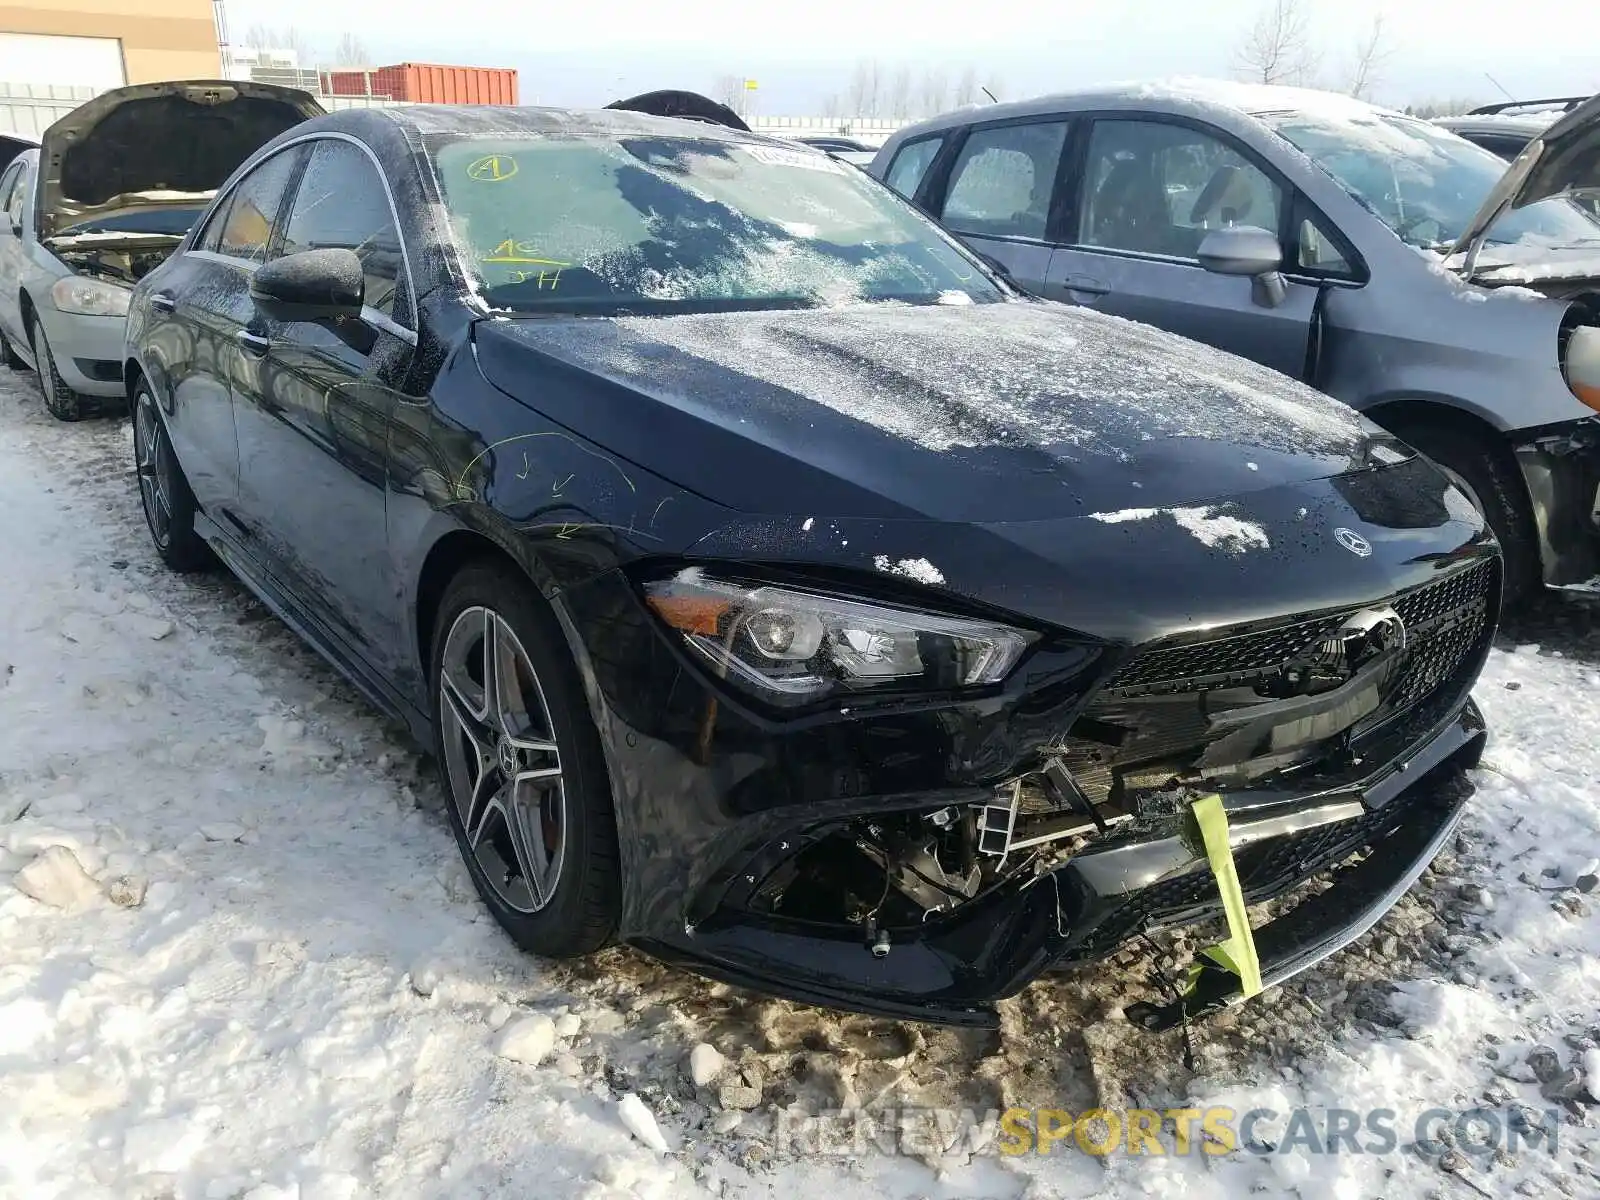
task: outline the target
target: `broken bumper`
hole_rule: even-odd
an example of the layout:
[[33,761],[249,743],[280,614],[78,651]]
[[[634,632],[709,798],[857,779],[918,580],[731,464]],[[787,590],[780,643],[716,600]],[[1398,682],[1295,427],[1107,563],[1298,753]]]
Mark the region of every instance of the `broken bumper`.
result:
[[1587,418],[1518,443],[1512,448],[1529,495],[1545,584],[1555,588],[1591,591],[1600,572],[1600,418]]
[[[712,918],[673,939],[637,939],[640,948],[660,958],[727,982],[815,1004],[888,1017],[973,1026],[997,1024],[993,1003],[1015,993],[1042,972],[1094,960],[1144,930],[1197,923],[1220,915],[1221,903],[1188,814],[1157,827],[1088,848],[1054,871],[1006,886],[880,958],[861,942],[751,921]],[[1251,808],[1230,799],[1230,838],[1248,902],[1268,901],[1323,873],[1331,885],[1254,931],[1265,984],[1276,984],[1336,953],[1369,930],[1417,880],[1455,829],[1472,788],[1464,772],[1476,764],[1486,737],[1484,721],[1470,702],[1411,755],[1355,787],[1294,801]],[[1191,1017],[1239,999],[1236,991],[1206,976],[1206,987],[1187,1001]],[[1179,1008],[1134,1005],[1129,1015],[1147,1028],[1163,1028],[1182,1019]]]

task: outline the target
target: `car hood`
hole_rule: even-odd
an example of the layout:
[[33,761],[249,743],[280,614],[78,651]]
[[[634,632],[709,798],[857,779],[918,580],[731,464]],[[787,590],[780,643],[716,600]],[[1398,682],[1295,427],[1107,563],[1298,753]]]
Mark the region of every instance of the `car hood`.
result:
[[190,206],[205,202],[248,155],[290,127],[325,111],[308,93],[296,89],[244,81],[199,81],[139,84],[104,93],[57,120],[42,134],[38,232],[45,238],[111,211]]
[[727,508],[746,513],[959,521],[1026,521],[1078,516],[1109,522],[1143,510],[1193,504],[1384,464],[1403,457],[1390,439],[1347,407],[1268,369],[1152,328],[1047,301],[961,306],[854,305],[841,308],[636,318],[488,319],[474,327],[479,367],[493,385],[600,447]]
[[1463,254],[1469,278],[1487,232],[1506,212],[1567,193],[1600,191],[1600,94],[1555,121],[1524,148],[1489,194],[1449,255]]

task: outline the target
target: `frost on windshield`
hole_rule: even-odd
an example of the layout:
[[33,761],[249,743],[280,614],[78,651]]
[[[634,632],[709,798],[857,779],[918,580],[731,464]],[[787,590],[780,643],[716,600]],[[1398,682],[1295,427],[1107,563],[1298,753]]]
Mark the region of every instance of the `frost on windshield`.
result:
[[[1318,109],[1260,113],[1261,119],[1341,185],[1352,196],[1411,245],[1442,250],[1453,245],[1471,228],[1474,219],[1507,169],[1505,161],[1458,136],[1429,123],[1371,107]],[[1549,248],[1576,245],[1600,239],[1600,223],[1569,200],[1554,197],[1510,211],[1490,227],[1490,243],[1529,243]]]
[[945,303],[998,298],[997,290],[947,236],[859,172],[818,151],[762,141],[626,133],[614,136],[487,138],[455,142],[436,151],[436,169],[463,255],[482,280],[481,294],[491,306],[524,311],[592,311],[643,306],[646,310],[730,302],[832,305],[865,298]]
[[1085,453],[1128,460],[1157,439],[1189,437],[1225,441],[1292,454],[1351,455],[1365,437],[1358,417],[1345,406],[1265,367],[1133,322],[1080,309],[1025,301],[964,307],[858,304],[836,308],[538,323],[525,334],[550,352],[675,404],[750,418],[770,416],[801,423],[813,403],[930,450],[988,446],[1077,446]]

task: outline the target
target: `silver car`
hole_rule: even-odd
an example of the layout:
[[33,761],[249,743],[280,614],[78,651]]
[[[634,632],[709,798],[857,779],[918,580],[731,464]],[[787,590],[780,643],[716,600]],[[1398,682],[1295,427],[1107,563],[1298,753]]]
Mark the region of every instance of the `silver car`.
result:
[[1600,100],[1558,118],[1512,165],[1435,125],[1327,93],[1206,81],[1100,89],[954,113],[901,130],[880,150],[869,171],[934,215],[1028,291],[1167,328],[1273,366],[1363,410],[1437,460],[1488,517],[1506,551],[1508,600],[1538,585],[1593,590],[1600,575],[1600,233],[1600,219],[1568,198],[1600,184]]
[[16,155],[0,176],[0,357],[12,368],[36,367],[48,410],[63,421],[126,404],[122,375],[125,322],[132,285],[167,257],[209,203],[215,190],[251,152],[278,133],[324,110],[306,93],[288,88],[234,81],[181,81],[131,86],[102,94],[47,128],[38,147]]

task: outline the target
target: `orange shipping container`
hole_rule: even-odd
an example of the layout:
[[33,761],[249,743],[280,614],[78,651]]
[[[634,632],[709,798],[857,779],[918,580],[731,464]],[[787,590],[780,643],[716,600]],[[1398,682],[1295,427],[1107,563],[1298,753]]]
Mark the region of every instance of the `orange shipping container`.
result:
[[486,68],[432,64],[404,63],[364,71],[346,70],[328,72],[326,85],[331,94],[338,96],[372,95],[425,104],[518,105],[518,72],[514,69]]

